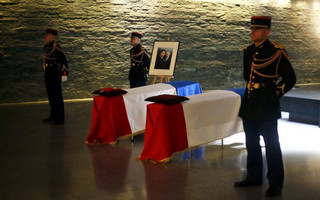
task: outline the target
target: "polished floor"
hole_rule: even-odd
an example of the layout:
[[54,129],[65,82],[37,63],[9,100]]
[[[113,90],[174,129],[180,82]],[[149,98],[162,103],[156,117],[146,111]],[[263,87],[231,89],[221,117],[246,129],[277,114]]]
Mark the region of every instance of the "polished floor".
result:
[[[212,143],[188,153],[178,153],[174,155],[173,161],[167,164],[154,164],[134,160],[141,153],[143,146],[143,135],[136,136],[133,145],[129,139],[121,140],[117,145],[88,146],[84,143],[90,127],[92,102],[73,102],[65,103],[66,115],[66,123],[62,125],[54,125],[43,123],[42,119],[47,117],[49,109],[47,104],[14,105],[0,106],[0,128],[1,132],[0,149],[0,200],[140,200],[165,200],[169,199],[204,200],[208,199],[229,200],[254,200],[265,199],[264,193],[268,185],[265,179],[263,186],[258,186],[246,188],[235,188],[232,183],[243,178],[246,162],[246,151],[244,145],[244,134],[240,133],[224,140],[224,147],[222,151],[220,141]],[[320,130],[319,126],[288,122],[284,113],[284,119],[279,120],[279,129],[285,167],[285,182],[282,194],[271,199],[296,200],[313,200],[320,199]]]

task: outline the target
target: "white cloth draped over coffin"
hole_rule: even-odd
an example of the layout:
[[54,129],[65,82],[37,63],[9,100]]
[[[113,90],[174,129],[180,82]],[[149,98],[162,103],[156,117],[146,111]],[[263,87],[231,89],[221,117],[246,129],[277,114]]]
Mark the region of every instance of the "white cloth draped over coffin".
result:
[[124,95],[123,96],[128,118],[132,133],[135,133],[145,129],[146,117],[146,106],[152,102],[145,101],[146,98],[163,94],[169,94],[176,95],[176,88],[171,85],[167,84],[159,83],[157,84],[140,87],[129,89],[125,89],[128,93]]
[[238,114],[240,108],[241,102],[241,96],[235,93],[236,92],[221,90],[215,90],[208,92],[192,96],[187,96],[190,100],[182,103],[185,118],[187,134],[188,146],[191,147],[207,143],[216,140],[224,138],[236,133],[243,131],[242,121]]

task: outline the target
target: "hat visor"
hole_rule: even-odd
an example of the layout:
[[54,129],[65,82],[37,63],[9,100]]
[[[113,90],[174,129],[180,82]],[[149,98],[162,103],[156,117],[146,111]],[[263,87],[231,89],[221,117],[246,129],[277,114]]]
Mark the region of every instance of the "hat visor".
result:
[[251,25],[251,29],[252,27],[263,28],[271,28],[266,25]]
[[133,36],[130,37],[132,38],[137,37],[135,38],[141,39],[141,37],[133,35]]

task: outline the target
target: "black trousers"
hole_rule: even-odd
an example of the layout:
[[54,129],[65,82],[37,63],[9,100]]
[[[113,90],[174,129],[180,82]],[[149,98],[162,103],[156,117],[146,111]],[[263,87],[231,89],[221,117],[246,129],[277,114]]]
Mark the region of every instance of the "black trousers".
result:
[[284,172],[282,156],[279,140],[277,126],[277,120],[265,121],[249,121],[243,120],[243,124],[246,137],[247,159],[247,178],[257,180],[262,180],[263,169],[262,154],[260,143],[260,135],[262,135],[265,143],[267,164],[268,169],[267,173],[267,177],[269,181],[269,185],[276,185],[282,187],[284,178]]
[[61,76],[58,75],[52,76],[50,74],[46,73],[45,76],[45,81],[46,89],[50,107],[50,118],[51,118],[56,122],[64,122],[64,106],[62,93],[61,80]]
[[146,86],[146,80],[142,79],[144,80],[129,80],[130,82],[130,88],[141,87],[142,86]]

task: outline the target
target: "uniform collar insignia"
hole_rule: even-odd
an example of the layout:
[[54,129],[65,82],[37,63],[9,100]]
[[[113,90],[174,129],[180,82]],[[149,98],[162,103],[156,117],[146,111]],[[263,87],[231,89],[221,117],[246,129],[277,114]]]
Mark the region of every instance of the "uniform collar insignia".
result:
[[261,48],[268,44],[269,43],[270,43],[269,39],[267,39],[267,40],[257,46],[257,48]]

